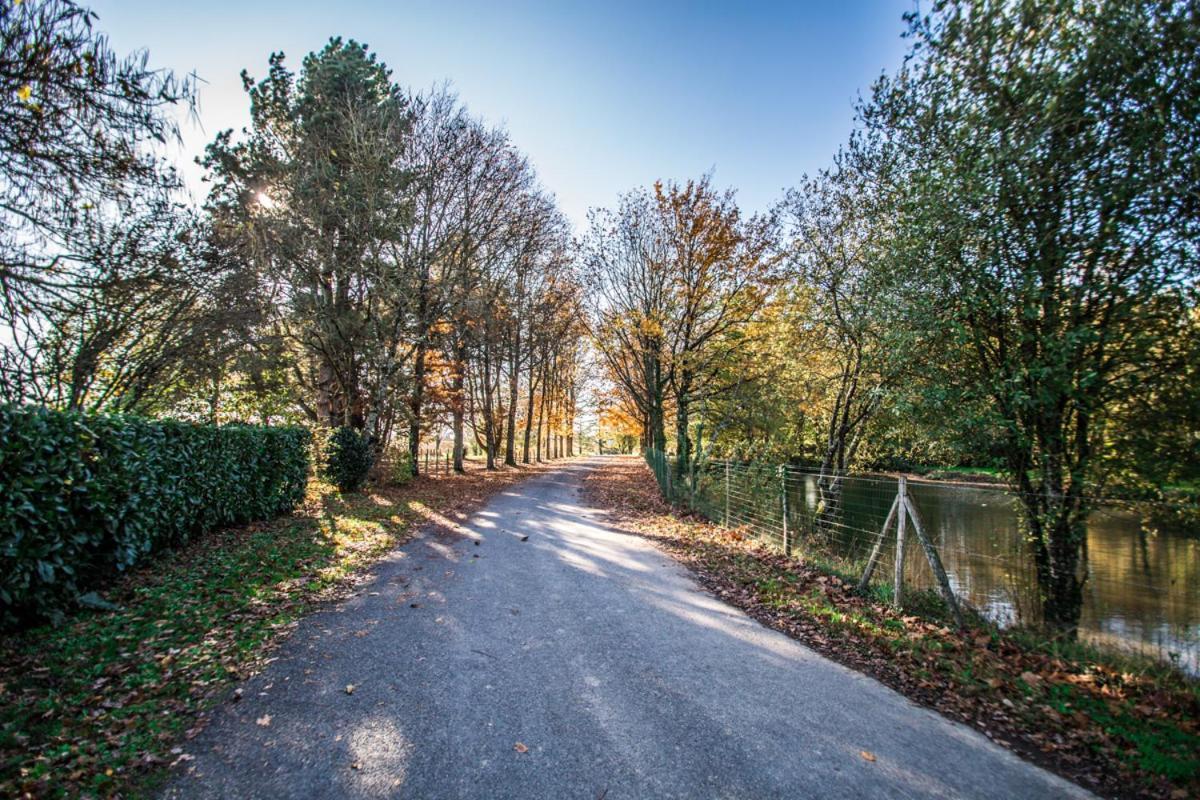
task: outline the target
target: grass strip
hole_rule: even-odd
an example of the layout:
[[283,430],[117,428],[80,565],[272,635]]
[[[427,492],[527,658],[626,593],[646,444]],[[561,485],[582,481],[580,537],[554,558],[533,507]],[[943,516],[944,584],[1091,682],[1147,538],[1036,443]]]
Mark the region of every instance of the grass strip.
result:
[[472,467],[465,475],[417,479],[402,487],[377,488],[342,497],[329,485],[312,481],[303,509],[287,518],[214,532],[155,560],[120,580],[105,596],[120,609],[113,611],[78,610],[61,625],[42,627],[0,637],[0,797],[135,797],[151,791],[171,763],[187,758],[183,744],[201,728],[206,714],[233,686],[267,664],[274,647],[316,604],[344,597],[369,577],[369,566],[409,538],[423,524],[460,523],[492,494],[530,475],[537,468],[507,469],[494,472]]

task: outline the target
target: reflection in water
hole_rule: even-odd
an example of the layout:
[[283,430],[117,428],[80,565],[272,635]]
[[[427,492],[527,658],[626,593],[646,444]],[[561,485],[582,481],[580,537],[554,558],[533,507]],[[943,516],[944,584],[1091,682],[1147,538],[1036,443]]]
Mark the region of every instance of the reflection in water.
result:
[[[1200,540],[1190,530],[1149,529],[1136,513],[1105,506],[1092,512],[1087,529],[1087,578],[1080,634],[1089,640],[1135,648],[1172,658],[1193,673],[1200,672]],[[926,528],[938,548],[955,591],[988,618],[1000,624],[1037,623],[1039,613],[1035,570],[1019,526],[1017,499],[1003,490],[951,484],[909,481],[910,492]],[[876,539],[896,491],[896,480],[883,478],[846,478],[843,525],[838,528],[834,543],[842,555],[863,559]],[[814,511],[817,498],[815,475],[798,476],[789,491],[794,528],[804,530]],[[905,574],[912,585],[932,587],[934,582],[918,546],[907,548]]]

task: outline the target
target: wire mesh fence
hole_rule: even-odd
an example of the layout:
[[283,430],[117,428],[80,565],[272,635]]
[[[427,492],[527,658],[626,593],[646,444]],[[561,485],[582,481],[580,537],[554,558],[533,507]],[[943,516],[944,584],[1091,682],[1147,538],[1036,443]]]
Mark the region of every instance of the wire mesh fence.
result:
[[[665,498],[726,527],[742,529],[787,554],[799,555],[843,576],[858,580],[876,550],[871,585],[890,598],[898,572],[911,590],[937,590],[938,582],[929,558],[909,533],[908,546],[902,549],[901,571],[896,569],[896,522],[884,527],[901,488],[901,476],[874,474],[829,475],[808,467],[710,459],[693,464],[681,473],[667,453],[649,449],[645,455]],[[1094,498],[1086,529],[1084,603],[1079,629],[1083,639],[1171,660],[1193,674],[1200,674],[1200,539],[1193,523],[1196,509],[1162,508],[1152,503],[1132,503],[1116,498]],[[941,565],[954,598],[1000,626],[1040,624],[1041,604],[1035,564],[1021,522],[1020,497],[1001,486],[906,478],[904,490]]]

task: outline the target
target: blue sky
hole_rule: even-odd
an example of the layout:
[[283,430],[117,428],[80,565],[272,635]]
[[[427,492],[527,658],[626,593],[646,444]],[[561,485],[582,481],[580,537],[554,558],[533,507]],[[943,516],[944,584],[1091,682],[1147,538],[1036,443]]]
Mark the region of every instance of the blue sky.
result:
[[[883,71],[896,68],[904,54],[902,13],[912,7],[912,0],[864,0],[817,2],[452,2],[211,2],[165,3],[146,0],[92,0],[100,25],[118,49],[149,48],[152,63],[203,78],[199,122],[186,125],[180,161],[189,162],[220,129],[245,125],[248,107],[238,76],[243,67],[261,78],[270,51],[283,50],[293,66],[335,34],[365,42],[388,64],[400,84],[418,89],[448,81],[474,113],[506,127],[575,224],[582,225],[588,206],[611,205],[621,191],[659,179],[687,179],[713,168],[717,185],[736,187],[741,205],[749,211],[764,210],[803,174],[824,167],[851,130],[854,100]],[[199,192],[198,168],[188,165],[184,171]]]

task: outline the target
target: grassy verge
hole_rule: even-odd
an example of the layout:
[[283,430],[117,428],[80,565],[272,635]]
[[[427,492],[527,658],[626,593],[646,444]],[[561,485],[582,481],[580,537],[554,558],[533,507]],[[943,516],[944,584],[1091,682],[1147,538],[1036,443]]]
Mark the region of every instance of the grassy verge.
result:
[[463,476],[417,479],[403,487],[383,488],[343,497],[327,485],[313,482],[304,508],[291,517],[211,534],[130,574],[106,595],[120,611],[81,611],[59,626],[34,629],[0,639],[0,797],[138,796],[153,786],[165,766],[184,756],[180,743],[198,732],[206,711],[229,691],[231,684],[252,674],[268,660],[273,646],[317,603],[344,596],[365,578],[368,566],[405,540],[424,522],[454,524],[496,491],[531,474],[530,468],[492,472],[472,468]]
[[595,504],[612,510],[610,523],[650,539],[693,570],[712,592],[763,622],[848,665],[872,675],[911,698],[978,729],[994,741],[1108,796],[1182,798],[1200,796],[1200,686],[1166,667],[1130,659],[1115,660],[1080,645],[1053,645],[1019,633],[1002,633],[978,621],[966,632],[953,631],[937,618],[936,603],[918,613],[896,611],[876,596],[860,596],[844,578],[803,560],[786,558],[741,531],[724,529],[697,518],[678,515],[661,499],[649,469],[638,459],[622,459],[586,477],[587,490]]
[[938,467],[926,469],[917,473],[926,479],[939,481],[956,482],[992,483],[999,485],[1004,485],[1006,480],[1003,471],[998,469],[982,467]]

